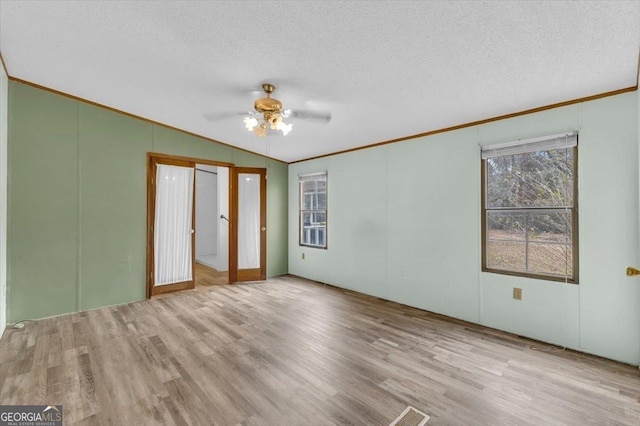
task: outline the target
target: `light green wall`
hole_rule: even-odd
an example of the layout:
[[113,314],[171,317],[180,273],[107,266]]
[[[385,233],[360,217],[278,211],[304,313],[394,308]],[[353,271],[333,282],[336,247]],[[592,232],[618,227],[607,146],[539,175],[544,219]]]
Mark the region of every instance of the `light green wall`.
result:
[[268,221],[267,274],[271,276],[287,273],[287,165],[98,107],[15,82],[9,82],[9,242],[8,265],[9,322],[38,318],[140,300],[145,297],[146,239],[146,152],[155,152],[234,163],[239,166],[267,167],[267,191]]
[[[634,364],[640,363],[640,285],[625,275],[625,266],[639,263],[638,94],[634,92],[431,136],[289,165],[289,272],[294,274],[503,330]],[[569,130],[579,130],[579,215],[580,285],[574,285],[481,272],[480,171],[480,146],[557,133]],[[328,250],[321,250],[298,246],[298,174],[328,170]],[[523,301],[512,299],[513,286],[523,288]]]

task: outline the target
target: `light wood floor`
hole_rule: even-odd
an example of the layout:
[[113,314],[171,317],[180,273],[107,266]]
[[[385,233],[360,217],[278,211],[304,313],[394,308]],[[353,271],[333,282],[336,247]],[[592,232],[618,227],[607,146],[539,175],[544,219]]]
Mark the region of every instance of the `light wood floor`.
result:
[[220,272],[213,268],[197,263],[195,265],[195,283],[196,287],[204,286],[219,285],[228,285],[228,272]]
[[387,425],[409,404],[432,416],[427,425],[556,425],[613,424],[636,425],[640,424],[640,372],[634,367],[569,351],[385,301],[291,277],[284,277],[257,284],[211,286],[125,305],[68,315],[27,324],[24,330],[8,329],[0,342],[0,404],[62,404],[66,425],[216,424],[221,425]]

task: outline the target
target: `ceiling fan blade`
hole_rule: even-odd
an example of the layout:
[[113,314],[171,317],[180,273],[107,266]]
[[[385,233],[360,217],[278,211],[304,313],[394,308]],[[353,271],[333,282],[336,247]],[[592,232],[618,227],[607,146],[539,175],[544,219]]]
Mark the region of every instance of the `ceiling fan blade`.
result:
[[327,123],[331,120],[332,116],[331,112],[327,111],[298,110],[291,110],[290,114],[289,116],[293,117],[307,120]]
[[202,116],[206,119],[210,121],[216,121],[238,116],[249,115],[253,115],[249,112],[213,112],[209,113],[202,113]]

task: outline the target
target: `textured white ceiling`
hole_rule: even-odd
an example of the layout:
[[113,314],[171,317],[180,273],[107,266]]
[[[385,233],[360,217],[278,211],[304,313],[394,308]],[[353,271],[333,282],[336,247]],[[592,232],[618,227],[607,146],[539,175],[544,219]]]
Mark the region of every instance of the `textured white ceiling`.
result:
[[[292,161],[636,85],[640,32],[640,1],[613,2],[563,1],[434,2],[372,1],[291,2],[287,1],[129,2],[28,2],[0,1],[0,47],[10,75],[285,161]],[[294,130],[286,137],[259,138],[246,131],[239,116],[208,122],[202,114],[251,110],[260,83],[268,81],[278,85],[276,96],[288,108],[330,110],[334,117],[328,125],[292,119]]]

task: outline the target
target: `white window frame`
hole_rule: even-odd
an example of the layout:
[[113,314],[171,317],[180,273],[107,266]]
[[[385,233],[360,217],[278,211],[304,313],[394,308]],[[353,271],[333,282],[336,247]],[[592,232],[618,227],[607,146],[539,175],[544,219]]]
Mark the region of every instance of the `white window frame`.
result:
[[[494,145],[490,145],[481,147],[482,198],[481,202],[482,226],[482,271],[501,274],[578,284],[578,258],[579,254],[578,245],[578,178],[577,174],[578,166],[578,137],[577,132],[566,132],[564,133]],[[488,235],[488,214],[495,211],[507,212],[511,211],[523,214],[537,210],[558,211],[570,214],[572,223],[571,232],[572,264],[572,275],[560,275],[492,268],[488,266],[489,240]],[[503,156],[522,154],[539,151],[553,150],[556,149],[570,149],[573,153],[573,205],[563,207],[546,209],[537,207],[491,208],[487,206],[488,189],[487,164],[487,159]]]
[[[327,171],[298,175],[299,197],[299,245],[314,248],[327,249],[327,228],[328,186]],[[310,181],[325,181],[325,206],[322,210],[317,204],[317,196],[322,193],[315,191],[312,195],[311,209],[305,209],[304,200],[305,202],[304,183]],[[313,218],[319,214],[324,214],[325,222],[312,222],[311,225],[304,225],[304,219],[305,215],[309,215]],[[317,243],[310,242],[314,236]],[[314,205],[314,199],[316,200]]]

